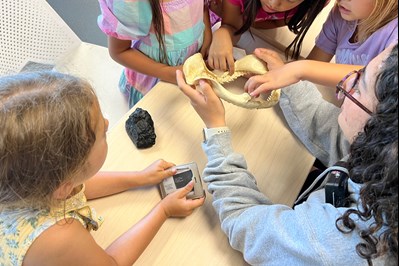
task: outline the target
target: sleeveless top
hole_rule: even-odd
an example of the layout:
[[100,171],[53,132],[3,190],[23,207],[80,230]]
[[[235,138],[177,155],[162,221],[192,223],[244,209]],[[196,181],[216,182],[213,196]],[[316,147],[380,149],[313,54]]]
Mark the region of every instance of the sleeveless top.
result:
[[83,184],[80,191],[65,201],[60,201],[58,206],[50,209],[19,208],[17,209],[5,209],[0,212],[0,266],[7,265],[22,265],[23,260],[26,253],[32,243],[40,234],[53,225],[62,220],[71,218],[79,221],[88,231],[93,230],[97,230],[103,221],[103,217],[97,217],[94,209],[87,205],[87,200],[84,194],[84,186]]

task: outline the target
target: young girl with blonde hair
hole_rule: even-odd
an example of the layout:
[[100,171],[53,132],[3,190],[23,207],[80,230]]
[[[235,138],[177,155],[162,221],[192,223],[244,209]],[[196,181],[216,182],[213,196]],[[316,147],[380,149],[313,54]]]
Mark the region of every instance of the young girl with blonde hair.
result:
[[316,44],[306,59],[328,62],[335,56],[335,62],[340,64],[365,65],[392,43],[398,40],[398,4],[397,0],[339,0],[331,11],[319,35],[316,40]]
[[203,204],[204,199],[187,200],[186,196],[192,189],[192,183],[161,200],[149,214],[116,240],[105,251],[98,245],[90,234],[90,230],[98,230],[103,220],[88,204],[87,200],[114,194],[141,185],[157,184],[163,179],[174,174],[173,164],[159,159],[141,172],[124,172],[98,173],[105,160],[107,152],[106,134],[108,122],[102,115],[95,93],[89,84],[82,80],[68,75],[51,72],[23,74],[0,78],[0,123],[2,127],[0,137],[0,265],[132,265],[148,245],[168,217],[190,215],[195,208]]

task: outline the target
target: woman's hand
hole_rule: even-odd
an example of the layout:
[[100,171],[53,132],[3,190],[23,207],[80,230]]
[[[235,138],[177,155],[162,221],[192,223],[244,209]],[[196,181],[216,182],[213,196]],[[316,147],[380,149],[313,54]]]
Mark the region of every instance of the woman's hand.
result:
[[208,83],[201,79],[198,87],[199,91],[192,87],[187,84],[184,79],[183,74],[180,70],[176,72],[176,77],[178,85],[181,90],[191,101],[191,103],[194,108],[205,124],[207,128],[221,127],[226,126],[225,117],[225,110],[223,105],[220,99],[215,93],[212,88]]
[[166,217],[184,217],[189,215],[198,207],[202,205],[205,201],[205,197],[198,199],[186,199],[187,194],[191,192],[195,182],[191,181],[184,187],[179,189],[172,193],[168,195],[159,203],[165,213]]
[[178,171],[172,166],[175,166],[175,164],[168,162],[164,160],[161,159],[154,162],[139,173],[140,175],[140,186],[153,185],[159,184],[162,180],[166,178],[174,175]]

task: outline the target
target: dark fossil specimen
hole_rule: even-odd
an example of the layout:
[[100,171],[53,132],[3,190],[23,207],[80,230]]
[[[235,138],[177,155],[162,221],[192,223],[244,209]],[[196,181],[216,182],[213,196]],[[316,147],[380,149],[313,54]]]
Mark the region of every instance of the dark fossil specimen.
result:
[[152,119],[150,115],[147,111],[140,108],[137,108],[129,117],[126,121],[125,126],[127,133],[132,141],[136,147],[140,149],[145,148],[149,148],[155,144],[156,135],[154,129],[154,124]]

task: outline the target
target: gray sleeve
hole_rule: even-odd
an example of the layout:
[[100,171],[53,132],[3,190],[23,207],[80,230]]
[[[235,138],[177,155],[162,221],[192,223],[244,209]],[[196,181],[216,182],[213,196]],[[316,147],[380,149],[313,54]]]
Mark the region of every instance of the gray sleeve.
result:
[[338,124],[338,116],[340,112],[340,108],[324,100],[315,85],[309,82],[302,81],[288,87],[282,89],[280,101],[280,106],[287,122],[289,126],[295,134],[310,152],[314,156],[323,162],[327,167],[332,165],[349,153],[349,143],[345,138]]
[[312,204],[303,203],[294,209],[284,205],[275,204],[266,196],[259,191],[254,177],[247,169],[246,162],[242,155],[233,152],[230,133],[223,133],[212,137],[203,144],[203,148],[208,158],[208,163],[203,173],[203,180],[208,183],[208,191],[212,194],[214,207],[220,219],[222,229],[228,237],[231,247],[243,253],[244,258],[250,265],[337,265],[338,261],[342,265],[355,262],[361,264],[355,251],[353,241],[359,240],[340,233],[335,226],[335,220],[342,212],[329,204],[318,203]]

